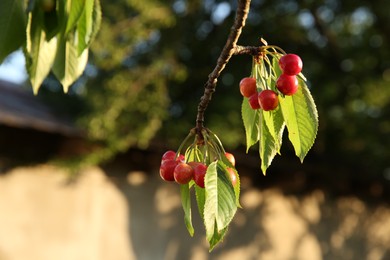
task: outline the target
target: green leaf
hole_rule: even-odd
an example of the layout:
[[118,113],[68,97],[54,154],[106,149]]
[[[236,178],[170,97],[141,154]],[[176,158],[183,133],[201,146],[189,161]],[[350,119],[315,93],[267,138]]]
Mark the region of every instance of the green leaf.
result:
[[288,135],[289,139],[293,145],[297,156],[303,162],[304,158],[312,146],[314,142],[318,129],[318,113],[313,99],[304,81],[298,77],[299,85],[298,91],[292,96],[279,97],[279,102],[288,131]]
[[94,40],[100,28],[101,24],[102,10],[101,12],[100,0],[95,0],[94,3],[92,16],[93,20],[92,25],[92,29],[89,42],[87,42],[88,44],[89,45],[92,40]]
[[184,211],[184,218],[185,224],[190,235],[193,236],[194,234],[194,229],[192,223],[191,201],[190,194],[190,185],[188,184],[184,184],[186,185],[180,185],[181,197],[182,206]]
[[266,123],[264,118],[265,116],[264,114],[269,113],[265,111],[262,111],[260,121],[260,127],[259,125],[260,131],[259,152],[261,160],[261,168],[264,175],[266,174],[266,171],[269,166],[277,153],[279,144],[277,144]]
[[223,237],[224,231],[231,221],[237,210],[236,200],[234,191],[230,181],[223,171],[222,165],[218,163],[220,161],[216,161],[211,163],[208,167],[205,178],[205,197],[204,216],[204,220],[206,231],[206,237],[210,244],[211,250]]
[[83,72],[86,66],[88,59],[88,49],[85,49],[81,55],[78,55],[77,46],[71,38],[66,41],[61,40],[59,45],[57,51],[53,68],[53,72],[57,78],[63,86],[64,92],[67,93],[71,84],[73,84]]
[[44,12],[43,17],[43,24],[44,24],[43,28],[46,34],[47,41],[48,40],[49,40],[56,36],[57,32],[58,34],[60,30],[60,28],[57,11],[55,9],[52,11],[48,12]]
[[76,27],[81,15],[82,15],[85,5],[86,0],[69,0],[65,2],[67,6],[66,10],[68,10],[68,18],[66,27],[65,34],[67,34]]
[[42,18],[37,11],[33,13],[29,13],[27,28],[27,38],[25,51],[26,61],[26,68],[29,75],[30,79],[33,89],[34,94],[37,94],[40,87],[43,81],[49,73],[54,61],[57,44],[57,40],[58,39],[54,38],[47,42],[45,33],[40,26],[40,19]]
[[259,139],[259,112],[258,110],[254,110],[251,108],[247,98],[243,98],[241,113],[245,130],[246,138],[246,152],[248,152],[250,147],[257,143]]
[[203,220],[204,218],[204,214],[205,196],[205,189],[200,187],[196,185],[194,185],[195,187],[195,192],[197,204],[199,212],[200,215]]
[[269,132],[273,138],[275,142],[275,148],[277,153],[280,154],[280,150],[282,143],[283,132],[285,127],[285,125],[283,115],[281,110],[279,106],[274,110],[270,111],[262,111],[262,114],[263,120],[267,127]]
[[93,26],[93,18],[94,0],[86,0],[84,9],[77,25],[78,39],[78,49],[79,55],[86,48],[90,42]]
[[228,227],[226,227],[223,229],[219,231],[216,229],[217,225],[214,226],[215,228],[213,237],[210,238],[209,243],[210,247],[209,248],[209,252],[211,252],[215,247],[218,243],[222,241],[228,229]]
[[0,3],[0,63],[12,52],[16,50],[22,46],[26,38],[25,32],[26,20],[23,9],[23,1],[19,0],[1,0]]

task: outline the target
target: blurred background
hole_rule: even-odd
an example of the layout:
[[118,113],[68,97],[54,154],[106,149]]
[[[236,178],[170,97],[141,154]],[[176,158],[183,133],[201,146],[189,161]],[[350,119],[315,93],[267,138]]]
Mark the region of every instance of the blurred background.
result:
[[61,86],[53,75],[46,79],[38,96],[34,97],[25,72],[23,56],[19,51],[10,55],[0,67],[0,259],[78,259],[238,259],[390,259],[390,14],[390,1],[325,1],[253,0],[247,22],[239,41],[239,45],[258,46],[261,37],[271,44],[300,55],[304,63],[303,71],[319,111],[320,127],[316,141],[302,165],[295,156],[292,146],[286,137],[280,156],[276,157],[265,177],[261,173],[258,152],[255,148],[245,153],[245,134],[241,118],[241,97],[238,86],[239,81],[251,73],[251,56],[233,56],[219,79],[216,91],[206,113],[206,126],[220,137],[226,149],[235,154],[239,173],[242,179],[242,205],[224,242],[209,254],[201,222],[194,213],[196,237],[191,238],[185,229],[177,185],[159,180],[158,169],[162,153],[169,149],[176,149],[195,123],[197,104],[203,92],[203,86],[214,66],[234,20],[236,1],[199,0],[181,0],[171,1],[101,0],[103,15],[102,27],[91,49],[89,64],[83,75],[71,88],[69,94],[63,94]]

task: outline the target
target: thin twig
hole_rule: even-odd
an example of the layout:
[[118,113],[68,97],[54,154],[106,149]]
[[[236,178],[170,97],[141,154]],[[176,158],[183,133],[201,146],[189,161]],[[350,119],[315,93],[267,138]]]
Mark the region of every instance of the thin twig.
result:
[[[238,5],[235,19],[234,23],[232,27],[226,43],[222,50],[217,62],[216,66],[212,72],[208,77],[208,79],[204,86],[205,88],[204,93],[200,100],[198,107],[198,111],[196,121],[196,131],[199,137],[202,139],[202,135],[201,132],[204,127],[203,125],[204,121],[204,114],[207,107],[211,99],[212,95],[215,91],[217,80],[219,76],[229,61],[232,55],[237,54],[239,51],[235,48],[239,47],[236,45],[243,28],[248,15],[250,4],[250,0],[238,0]],[[241,48],[241,52],[245,52],[242,50]]]

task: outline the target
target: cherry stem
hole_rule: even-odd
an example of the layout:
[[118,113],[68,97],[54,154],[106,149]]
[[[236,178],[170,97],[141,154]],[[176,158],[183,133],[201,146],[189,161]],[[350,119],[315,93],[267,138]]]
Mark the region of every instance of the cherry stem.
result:
[[248,15],[250,4],[250,0],[238,0],[238,5],[236,13],[235,20],[225,45],[221,52],[217,62],[216,66],[212,72],[208,77],[208,79],[204,86],[204,92],[201,98],[198,106],[198,110],[196,120],[196,132],[199,142],[203,141],[203,137],[202,130],[204,127],[204,114],[209,103],[216,88],[217,80],[223,70],[233,55],[242,54],[248,54],[259,53],[259,50],[255,51],[255,49],[261,49],[258,47],[244,47],[236,45],[246,21]]

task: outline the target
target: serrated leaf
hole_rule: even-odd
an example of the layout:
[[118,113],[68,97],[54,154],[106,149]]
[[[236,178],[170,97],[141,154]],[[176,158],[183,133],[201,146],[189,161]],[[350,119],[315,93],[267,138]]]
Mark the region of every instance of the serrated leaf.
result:
[[21,47],[26,38],[25,32],[26,20],[23,9],[23,1],[9,0],[1,0],[0,3],[0,63],[12,52],[16,50]]
[[207,239],[212,247],[224,237],[219,234],[224,233],[224,229],[229,225],[237,209],[235,195],[233,188],[230,181],[218,165],[218,160],[209,164],[205,177],[205,195],[204,218]]
[[68,17],[66,27],[65,34],[67,34],[75,28],[83,12],[85,5],[86,0],[67,0],[66,3],[67,7],[66,9],[68,12]]
[[37,20],[43,17],[39,15],[36,15],[30,12],[29,14],[27,28],[27,38],[25,51],[26,61],[26,68],[29,75],[30,79],[33,89],[34,94],[37,94],[40,87],[43,81],[49,73],[54,61],[57,44],[57,40],[58,39],[54,38],[49,41],[46,41],[46,35],[40,26],[40,22],[41,21]]
[[264,175],[266,174],[266,171],[269,166],[277,153],[278,146],[279,146],[270,132],[266,123],[264,119],[264,114],[269,112],[263,111],[262,112],[260,118],[260,124],[259,128],[260,130],[259,151],[260,156],[261,160],[261,168]]
[[252,146],[258,142],[259,138],[259,112],[258,110],[254,110],[251,108],[247,98],[243,98],[241,113],[246,135],[246,152],[248,152],[251,146]]
[[195,187],[195,192],[197,204],[199,212],[200,215],[203,220],[204,218],[204,213],[205,195],[205,189],[200,187],[196,185],[194,185]]
[[93,25],[93,18],[94,0],[85,0],[85,8],[84,8],[79,20],[77,24],[78,40],[78,51],[80,55],[88,45],[90,43]]
[[220,169],[224,172],[228,179],[230,179],[230,173],[228,169],[231,168],[233,171],[236,177],[236,184],[235,186],[231,185],[233,186],[236,199],[236,203],[237,207],[241,207],[239,200],[240,194],[240,180],[239,175],[236,169],[227,158],[226,156],[222,156],[222,160],[218,161],[218,165]]
[[59,45],[57,51],[53,68],[53,72],[62,85],[65,93],[67,93],[71,84],[73,84],[82,74],[87,64],[88,58],[88,49],[85,49],[81,55],[78,55],[77,46],[71,38],[66,41],[62,40]]
[[92,25],[93,25],[90,37],[90,41],[88,42],[88,46],[92,40],[94,40],[100,28],[101,24],[102,11],[101,10],[100,0],[95,0],[94,3],[92,16],[93,20]]
[[280,154],[280,150],[282,143],[283,132],[285,127],[285,125],[283,115],[281,110],[279,106],[274,110],[270,111],[262,111],[263,119],[267,127],[269,132],[273,138],[275,142],[275,148],[277,153]]
[[288,131],[288,135],[289,139],[293,145],[296,154],[303,163],[304,158],[312,146],[314,142],[318,129],[318,113],[313,99],[304,81],[300,78],[298,78],[299,86],[298,91],[292,96],[279,97],[279,102]]
[[180,189],[182,206],[184,211],[184,218],[185,224],[190,235],[193,236],[194,234],[194,229],[192,223],[192,215],[191,206],[190,189],[190,185],[188,184],[184,184],[186,185],[180,185]]
[[216,230],[216,226],[218,225],[215,225],[214,236],[210,238],[209,243],[209,252],[211,252],[215,247],[218,243],[222,241],[228,229],[228,227],[226,227],[220,231]]

